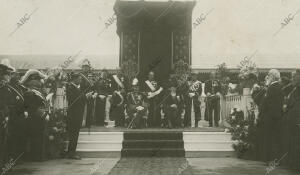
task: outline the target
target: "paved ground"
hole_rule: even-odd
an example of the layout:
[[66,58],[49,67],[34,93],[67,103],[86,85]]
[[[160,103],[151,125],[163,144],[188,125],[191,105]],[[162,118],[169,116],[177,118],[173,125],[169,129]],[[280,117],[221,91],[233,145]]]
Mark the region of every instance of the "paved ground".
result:
[[[267,167],[262,163],[259,162],[242,160],[234,158],[187,158],[189,159],[181,158],[124,158],[120,159],[114,158],[90,158],[78,161],[65,159],[59,160],[53,160],[40,163],[24,163],[13,168],[13,170],[4,174],[10,175],[107,175],[161,175],[159,174],[168,175],[242,175],[265,175]],[[281,167],[276,167],[273,171],[269,172],[269,175],[295,175],[300,173],[291,172]]]

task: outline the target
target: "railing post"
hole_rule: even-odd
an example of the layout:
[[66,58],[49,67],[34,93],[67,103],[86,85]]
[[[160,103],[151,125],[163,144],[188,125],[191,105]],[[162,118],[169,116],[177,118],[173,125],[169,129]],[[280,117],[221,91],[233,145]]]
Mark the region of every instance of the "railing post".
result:
[[242,106],[243,104],[242,108],[243,112],[244,110],[245,118],[248,118],[248,110],[251,109],[251,102],[253,102],[251,95],[251,89],[249,88],[244,88],[243,91],[243,96],[242,100],[243,98]]

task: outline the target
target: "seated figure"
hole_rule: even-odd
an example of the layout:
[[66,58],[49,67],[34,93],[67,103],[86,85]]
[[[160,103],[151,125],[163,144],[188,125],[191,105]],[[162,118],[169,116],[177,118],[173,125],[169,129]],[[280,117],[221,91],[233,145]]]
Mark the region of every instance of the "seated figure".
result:
[[163,104],[163,111],[162,113],[164,117],[164,122],[166,126],[166,127],[171,128],[175,127],[176,128],[182,127],[183,125],[183,121],[185,113],[184,107],[184,103],[183,96],[178,93],[177,90],[175,83],[170,83],[169,93],[167,93],[167,95]]
[[149,104],[145,103],[145,97],[143,93],[139,91],[138,79],[134,79],[132,85],[132,87],[133,91],[128,93],[127,96],[127,104],[125,112],[126,118],[128,124],[128,128],[143,128],[147,126],[148,109],[148,105]]

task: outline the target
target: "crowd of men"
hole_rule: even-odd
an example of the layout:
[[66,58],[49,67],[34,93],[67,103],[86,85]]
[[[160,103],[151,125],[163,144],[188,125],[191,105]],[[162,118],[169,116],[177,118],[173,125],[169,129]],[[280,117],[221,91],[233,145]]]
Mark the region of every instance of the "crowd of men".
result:
[[[42,71],[29,69],[23,76],[9,64],[9,59],[1,60],[0,69],[0,157],[1,164],[26,153],[29,160],[36,161],[41,161],[45,159],[45,145],[48,139],[53,139],[53,137],[45,138],[48,133],[47,123],[52,120],[53,112],[53,108],[60,109],[66,114],[65,120],[69,143],[67,147],[67,157],[73,159],[81,159],[75,153],[80,129],[83,125],[89,128],[92,125],[104,126],[107,125],[107,118],[115,123],[115,127],[139,128],[152,127],[178,128],[181,127],[196,127],[201,116],[200,103],[200,96],[207,96],[207,100],[209,105],[205,117],[209,122],[211,126],[218,126],[220,106],[219,105],[219,99],[220,83],[214,79],[210,80],[205,83],[200,82],[195,76],[190,76],[185,83],[179,84],[175,77],[171,77],[166,84],[162,85],[156,80],[154,72],[150,71],[147,78],[144,80],[137,79],[129,80],[121,72],[111,75],[107,71],[103,71],[95,75],[88,60],[82,64],[82,71],[78,72],[70,72],[66,77],[64,71],[55,72],[49,75]],[[55,125],[52,129],[55,131],[59,130]]]
[[[299,134],[300,136],[300,71],[299,69],[294,72],[291,80],[285,77],[281,77],[279,71],[275,69],[271,69],[265,79],[265,85],[263,86],[254,85],[252,95],[254,102],[259,106],[259,115],[257,121],[257,127],[258,131],[257,136],[257,151],[258,159],[265,162],[269,162],[276,161],[275,164],[288,164],[294,167],[294,168],[299,167],[300,163]],[[254,75],[253,77],[254,81],[256,78]]]
[[[69,143],[67,147],[67,157],[73,159],[81,159],[76,153],[77,143],[80,129],[83,125],[89,128],[92,125],[104,126],[108,124],[107,119],[114,122],[116,127],[139,128],[150,127],[154,128],[163,127],[167,128],[196,127],[201,117],[201,97],[205,97],[206,103],[205,114],[203,118],[209,122],[209,127],[218,126],[220,118],[220,111],[221,83],[216,79],[216,74],[212,73],[210,79],[203,82],[199,81],[197,76],[192,75],[188,77],[186,81],[180,84],[176,76],[171,76],[165,84],[160,84],[156,79],[154,72],[150,71],[145,79],[134,78],[130,80],[120,72],[112,75],[105,70],[95,75],[88,60],[83,63],[81,72],[73,72],[63,79],[64,72],[60,71],[49,76],[37,70],[29,70],[22,76],[9,64],[9,60],[2,60],[0,67],[0,162],[1,166],[10,159],[26,153],[30,160],[39,161],[44,160],[47,128],[47,124],[53,113],[53,108],[62,109],[66,115],[65,120]],[[289,158],[293,159],[294,144],[293,135],[299,126],[300,84],[300,70],[295,71],[292,80],[281,78],[278,70],[271,70],[267,76],[264,86],[253,85],[253,99],[259,107],[258,126],[258,149],[260,160],[269,161],[280,158],[280,154],[288,152]],[[254,82],[257,77],[253,76]],[[55,126],[53,130],[58,130]]]

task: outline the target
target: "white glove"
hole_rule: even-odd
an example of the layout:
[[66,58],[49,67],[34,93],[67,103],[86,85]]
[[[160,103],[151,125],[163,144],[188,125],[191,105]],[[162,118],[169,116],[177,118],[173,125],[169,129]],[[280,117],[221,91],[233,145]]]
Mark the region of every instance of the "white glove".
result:
[[50,117],[47,113],[47,117],[46,115],[45,119],[47,121],[51,120],[50,119]]
[[141,106],[139,106],[135,108],[139,111],[141,111],[145,108]]
[[175,104],[173,104],[169,107],[176,108],[177,108],[177,105]]
[[26,110],[24,113],[25,118],[28,118],[28,112]]

